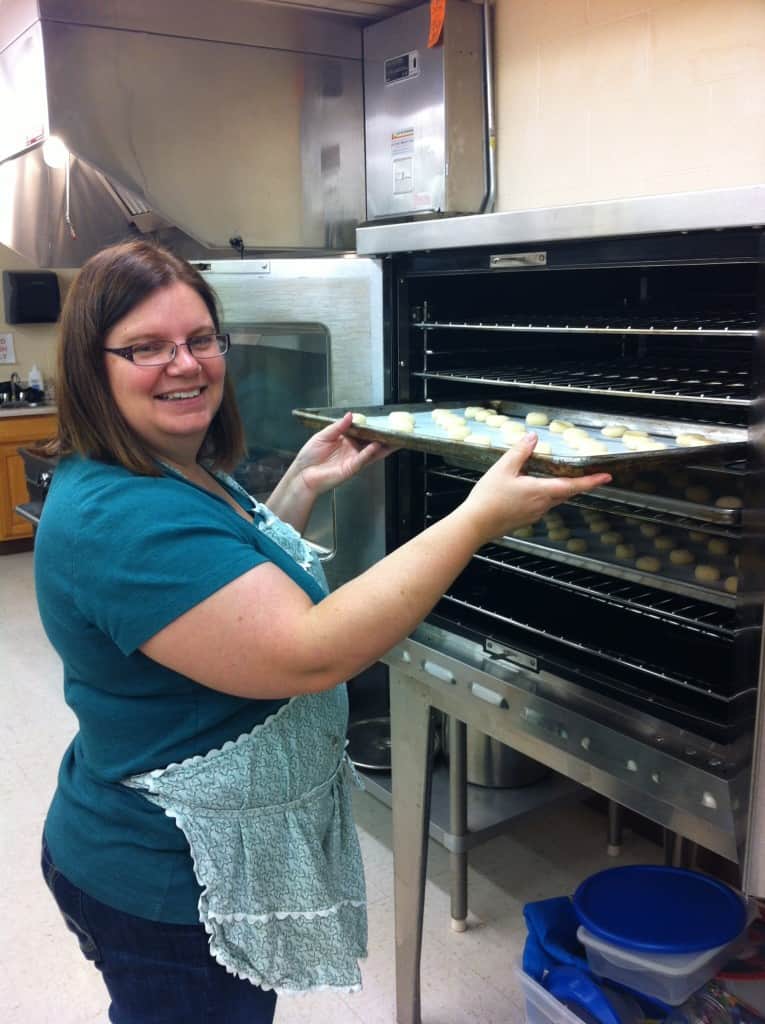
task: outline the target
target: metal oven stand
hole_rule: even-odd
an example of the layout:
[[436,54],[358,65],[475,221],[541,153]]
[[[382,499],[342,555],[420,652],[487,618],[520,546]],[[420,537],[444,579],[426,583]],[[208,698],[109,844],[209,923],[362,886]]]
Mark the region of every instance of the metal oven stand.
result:
[[[452,717],[452,752],[457,762],[452,761],[452,829],[457,840],[465,831],[464,730],[469,725],[542,762],[624,807],[629,807],[676,833],[736,861],[745,828],[748,775],[745,753],[735,750],[727,761],[703,742],[689,746],[689,735],[646,717],[636,723],[634,711],[621,709],[544,673],[533,673],[488,655],[478,644],[426,624],[385,656],[391,670],[391,713],[396,984],[397,1024],[421,1024],[420,969],[431,793],[433,712],[436,708]],[[457,842],[452,850],[452,917],[457,923],[465,919],[467,844]],[[611,837],[619,831],[612,820]]]

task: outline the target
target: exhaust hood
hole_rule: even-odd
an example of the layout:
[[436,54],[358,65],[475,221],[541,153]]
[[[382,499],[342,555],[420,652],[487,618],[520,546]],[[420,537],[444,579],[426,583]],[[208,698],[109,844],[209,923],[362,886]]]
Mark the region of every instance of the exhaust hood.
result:
[[[147,231],[190,259],[234,254],[231,239],[239,239],[248,253],[339,251],[353,249],[355,226],[364,218],[364,176],[361,29],[356,22],[336,16],[238,0],[131,0],[131,4],[97,0],[8,0],[0,6],[0,241],[39,267],[75,267],[104,245]],[[52,136],[60,138],[70,152],[61,167],[47,165],[42,144]]]

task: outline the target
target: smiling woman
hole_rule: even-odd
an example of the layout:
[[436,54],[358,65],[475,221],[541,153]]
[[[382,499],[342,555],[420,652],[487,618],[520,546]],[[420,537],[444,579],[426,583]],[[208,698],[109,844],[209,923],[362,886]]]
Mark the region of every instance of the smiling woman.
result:
[[113,1024],[201,1024],[212,1016],[231,1024],[271,1022],[276,992],[360,987],[359,959],[367,953],[364,878],[351,812],[349,767],[345,750],[348,699],[343,681],[376,661],[425,616],[483,543],[542,516],[553,505],[609,480],[603,475],[572,480],[530,478],[520,472],[537,439],[529,435],[496,462],[457,509],[330,595],[315,549],[301,537],[317,499],[390,452],[376,442],[365,446],[347,436],[351,413],[310,437],[264,505],[254,500],[227,475],[241,452],[241,427],[226,369],[227,336],[221,333],[214,294],[195,270],[164,250],[138,241],[107,249],[85,264],[66,297],[59,351],[59,462],[44,507],[35,547],[36,589],[43,626],[64,663],[65,699],[78,717],[79,731],[66,753],[45,827],[43,861],[46,880],[87,955],[97,960],[111,995]]

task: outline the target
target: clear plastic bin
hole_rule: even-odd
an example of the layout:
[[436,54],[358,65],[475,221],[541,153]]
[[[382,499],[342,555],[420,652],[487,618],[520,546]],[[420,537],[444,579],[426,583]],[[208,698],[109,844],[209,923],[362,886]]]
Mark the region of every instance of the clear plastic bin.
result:
[[687,954],[652,954],[620,947],[599,938],[580,925],[577,934],[579,941],[585,946],[589,967],[594,975],[620,983],[634,990],[673,1006],[681,1004],[715,975],[741,943],[741,937],[715,949]]
[[517,967],[517,973],[524,992],[526,1008],[525,1024],[583,1024],[581,1019],[556,999],[541,985]]

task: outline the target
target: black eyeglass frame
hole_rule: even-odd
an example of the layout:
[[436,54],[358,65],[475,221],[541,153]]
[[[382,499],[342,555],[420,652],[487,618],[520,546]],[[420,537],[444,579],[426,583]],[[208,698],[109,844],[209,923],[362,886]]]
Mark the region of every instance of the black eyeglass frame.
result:
[[[194,359],[203,360],[218,358],[226,355],[230,349],[231,343],[230,333],[214,333],[198,336],[181,343],[173,343],[173,352],[170,358],[162,362],[141,364],[135,362],[134,349],[140,348],[142,343],[136,343],[132,345],[116,348],[104,348],[103,352],[112,353],[122,357],[140,368],[148,368],[169,365],[175,359],[178,349],[183,346],[187,347]],[[224,341],[225,347],[212,355],[199,355],[193,352],[190,346],[195,342],[209,339],[213,337]]]

